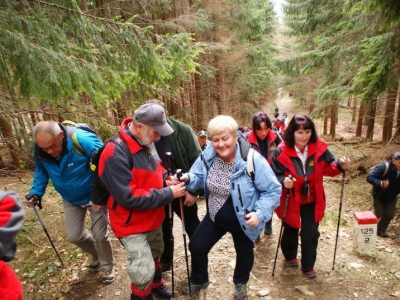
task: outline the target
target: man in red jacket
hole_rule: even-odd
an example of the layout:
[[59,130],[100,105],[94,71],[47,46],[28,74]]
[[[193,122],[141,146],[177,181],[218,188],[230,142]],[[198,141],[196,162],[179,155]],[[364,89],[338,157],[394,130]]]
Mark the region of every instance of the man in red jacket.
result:
[[149,103],[141,106],[135,111],[133,118],[126,119],[122,122],[118,134],[129,148],[132,156],[132,163],[118,143],[108,143],[101,156],[99,164],[99,175],[101,180],[110,192],[111,196],[108,201],[109,215],[111,224],[116,236],[121,239],[127,252],[128,266],[127,270],[131,281],[131,300],[146,299],[153,299],[153,293],[168,299],[172,297],[172,292],[165,287],[162,277],[159,259],[163,251],[162,229],[161,225],[165,217],[164,207],[174,199],[185,195],[185,188],[184,183],[164,187],[166,171],[162,166],[160,159],[154,146],[154,142],[165,136],[172,134],[173,130],[168,124],[164,110],[159,104]]

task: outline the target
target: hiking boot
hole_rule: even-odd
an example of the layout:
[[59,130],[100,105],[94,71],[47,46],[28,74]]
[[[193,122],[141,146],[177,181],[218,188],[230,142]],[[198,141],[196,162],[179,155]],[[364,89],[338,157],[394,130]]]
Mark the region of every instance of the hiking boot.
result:
[[[191,283],[190,284],[190,291],[192,295],[193,295],[198,292],[202,289],[206,289],[210,283],[209,281],[204,284],[198,285]],[[182,294],[186,295],[190,295],[189,290],[189,286],[187,285],[185,286],[184,286],[182,290]]]
[[158,299],[168,299],[172,298],[173,294],[173,292],[167,288],[163,283],[162,285],[157,288],[153,288],[152,291],[155,295],[156,294]]
[[100,270],[100,262],[96,259],[92,259],[91,263],[88,266],[87,264],[87,268],[88,268],[90,272],[96,272]]
[[266,235],[271,235],[272,233],[272,224],[271,222],[267,222],[264,231],[265,236]]
[[243,300],[247,299],[247,286],[246,284],[242,284],[238,283],[240,284],[235,284],[235,288],[234,299],[237,300]]
[[160,263],[161,271],[161,272],[165,272],[171,270],[171,262],[162,262]]
[[299,263],[299,261],[296,257],[295,259],[289,260],[286,261],[286,266],[289,267],[298,267]]
[[104,271],[102,278],[102,280],[104,284],[108,284],[112,283],[115,279],[115,273],[114,266],[112,266],[108,271]]
[[388,238],[389,236],[389,235],[386,231],[380,230],[378,230],[377,235],[383,238]]
[[315,270],[313,268],[313,270],[305,272],[304,271],[304,275],[308,278],[315,278],[317,275]]
[[256,238],[255,243],[259,243],[260,241],[260,235]]

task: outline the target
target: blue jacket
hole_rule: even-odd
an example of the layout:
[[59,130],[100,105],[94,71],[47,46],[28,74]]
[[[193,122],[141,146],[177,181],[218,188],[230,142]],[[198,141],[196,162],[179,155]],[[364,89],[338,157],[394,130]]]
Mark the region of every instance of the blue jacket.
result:
[[[255,151],[253,161],[255,171],[255,178],[254,183],[247,173],[247,166],[246,162],[241,155],[238,142],[236,146],[235,167],[235,171],[231,178],[231,196],[237,217],[244,233],[253,241],[258,237],[265,226],[265,223],[271,219],[273,214],[274,209],[278,206],[282,188],[265,158]],[[188,173],[189,179],[186,187],[190,190],[204,188],[207,201],[207,211],[208,209],[208,192],[205,185],[207,177],[208,171],[217,154],[213,147],[210,146],[205,149],[200,157],[195,162]],[[246,225],[244,217],[246,208],[249,211],[255,211],[260,222],[258,226],[254,227]]]
[[84,205],[89,203],[91,195],[92,185],[92,171],[88,168],[88,163],[92,153],[103,145],[102,141],[94,134],[78,128],[76,130],[76,134],[78,142],[85,151],[85,156],[78,154],[72,150],[73,143],[71,139],[67,138],[66,129],[64,126],[60,125],[64,133],[64,140],[63,149],[59,163],[53,158],[35,145],[35,152],[34,156],[35,166],[33,185],[30,191],[31,196],[35,194],[41,197],[45,194],[46,188],[50,178],[56,191],[61,195],[63,199],[74,205]]
[[[389,163],[389,168],[386,174],[382,178],[382,176],[385,171],[386,167],[385,163],[380,164],[371,171],[366,178],[367,182],[373,185],[372,192],[372,197],[377,198],[382,201],[387,201],[395,199],[400,192],[400,175],[397,179],[397,172],[395,167],[391,161]],[[389,180],[389,186],[384,189],[380,187],[380,182],[384,180]]]

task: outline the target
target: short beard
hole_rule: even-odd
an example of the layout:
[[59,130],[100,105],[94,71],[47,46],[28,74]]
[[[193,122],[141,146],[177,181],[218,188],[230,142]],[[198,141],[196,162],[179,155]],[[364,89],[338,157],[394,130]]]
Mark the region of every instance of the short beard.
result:
[[148,133],[149,127],[146,125],[142,126],[144,127],[145,131],[142,132],[141,136],[141,140],[144,145],[149,148],[153,143],[150,139],[148,135]]

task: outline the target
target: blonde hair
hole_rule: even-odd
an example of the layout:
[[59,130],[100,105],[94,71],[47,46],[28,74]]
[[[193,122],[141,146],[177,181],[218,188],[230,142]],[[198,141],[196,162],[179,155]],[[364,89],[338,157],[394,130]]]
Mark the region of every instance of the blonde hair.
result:
[[214,134],[218,134],[227,129],[232,135],[237,135],[238,125],[238,124],[231,116],[223,115],[218,115],[209,121],[207,128],[208,134],[211,138]]

